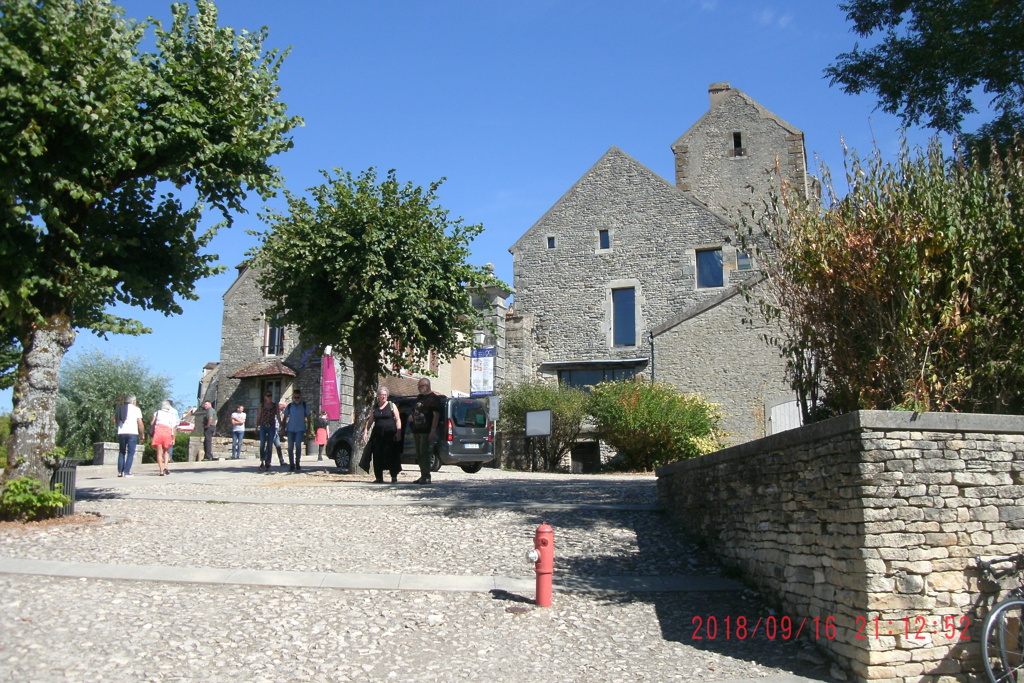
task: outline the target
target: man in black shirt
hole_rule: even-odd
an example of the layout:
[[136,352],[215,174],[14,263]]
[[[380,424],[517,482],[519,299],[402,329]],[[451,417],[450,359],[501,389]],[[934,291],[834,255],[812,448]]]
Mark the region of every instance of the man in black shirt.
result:
[[418,388],[419,394],[410,416],[410,426],[416,450],[421,477],[413,483],[420,484],[431,484],[431,458],[432,447],[437,437],[436,431],[441,411],[441,403],[440,396],[431,390],[430,380],[423,378],[418,381]]

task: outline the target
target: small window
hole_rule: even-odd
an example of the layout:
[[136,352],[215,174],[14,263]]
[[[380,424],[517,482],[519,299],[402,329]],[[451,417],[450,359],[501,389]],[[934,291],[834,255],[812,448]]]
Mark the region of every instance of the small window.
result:
[[612,289],[612,314],[613,346],[636,346],[635,288],[630,288]]
[[599,231],[599,248],[603,250],[610,249],[610,239],[609,230],[605,229]]
[[697,288],[714,288],[723,286],[723,268],[722,251],[720,247],[716,249],[700,250],[696,252],[697,270]]
[[737,270],[749,270],[753,269],[753,260],[750,255],[742,252],[737,252]]
[[554,249],[556,241],[554,236],[548,236],[547,239],[547,248],[550,249]]
[[284,354],[284,329],[277,320],[269,319],[265,322],[263,356],[279,356]]
[[561,384],[582,389],[587,392],[595,385],[601,382],[612,381],[626,381],[636,376],[636,367],[617,367],[610,368],[559,370],[558,375]]
[[732,156],[737,157],[742,157],[746,155],[746,151],[743,145],[743,137],[741,132],[733,132],[733,143]]

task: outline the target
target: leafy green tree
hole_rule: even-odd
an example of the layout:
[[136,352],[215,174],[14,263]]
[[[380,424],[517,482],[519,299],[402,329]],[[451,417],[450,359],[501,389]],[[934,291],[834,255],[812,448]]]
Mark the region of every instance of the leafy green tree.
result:
[[357,424],[367,417],[379,375],[392,373],[395,366],[419,370],[431,350],[448,359],[463,351],[472,335],[483,323],[482,314],[473,307],[466,286],[502,285],[488,271],[468,264],[470,241],[483,230],[481,225],[466,225],[436,204],[437,181],[425,190],[410,183],[400,184],[393,169],[378,185],[376,171],[372,168],[355,177],[336,168],[334,175],[323,171],[326,182],[310,189],[311,200],[287,192],[288,214],[271,213],[263,217],[271,228],[259,234],[262,243],[252,254],[262,295],[273,304],[269,314],[297,329],[303,343],[318,348],[329,347],[352,361]]
[[551,472],[557,469],[579,435],[586,417],[586,395],[582,390],[565,385],[542,382],[525,382],[517,384],[506,384],[501,387],[499,409],[499,428],[510,435],[525,435],[527,411],[552,410],[551,434],[546,440],[546,444],[542,454],[542,468]]
[[[287,133],[301,121],[287,116],[276,83],[283,54],[262,49],[267,32],[238,32],[217,25],[217,9],[211,0],[196,0],[194,15],[186,3],[172,4],[173,21],[167,30],[154,20],[141,23],[123,19],[122,10],[107,0],[7,0],[0,10],[0,253],[0,342],[16,341],[21,357],[13,395],[12,432],[6,476],[48,477],[46,453],[53,451],[59,368],[78,330],[136,334],[147,332],[139,322],[108,313],[112,304],[126,304],[171,314],[181,312],[180,299],[195,299],[194,282],[218,271],[214,255],[202,253],[214,233],[197,229],[204,208],[219,210],[227,222],[251,191],[268,197],[280,183],[278,171],[266,159],[292,146]],[[142,52],[141,44],[153,40],[154,52]]]
[[588,410],[595,420],[600,438],[618,451],[626,469],[647,471],[669,463],[709,453],[721,449],[720,407],[697,395],[682,394],[674,386],[663,383],[649,383],[637,378],[632,380],[616,382],[603,382],[593,387],[589,395]]
[[93,442],[116,441],[115,411],[126,395],[135,395],[145,418],[159,407],[160,401],[169,398],[170,382],[167,377],[155,374],[140,358],[109,356],[99,351],[91,351],[66,364],[61,373],[56,418],[58,426],[57,444],[65,449],[70,458],[91,458]]
[[915,125],[923,121],[929,127],[952,134],[960,133],[965,116],[978,110],[973,102],[980,90],[991,98],[996,117],[982,127],[972,139],[993,138],[1004,148],[1024,126],[1024,6],[1020,1],[990,0],[853,0],[839,5],[853,23],[854,32],[865,38],[880,34],[879,43],[863,50],[859,45],[837,57],[837,62],[825,70],[832,84],[841,84],[847,93],[875,92],[884,111],[901,116],[905,125]]
[[790,192],[767,204],[759,228],[773,248],[762,256],[768,289],[760,304],[768,317],[783,325],[779,344],[790,363],[790,380],[803,400],[806,420],[862,409],[905,409],[1006,413],[1024,411],[1024,282],[1019,265],[1024,259],[1024,146],[1004,155],[994,152],[989,162],[948,159],[937,139],[926,149],[903,149],[895,162],[885,162],[877,151],[866,160],[848,152],[846,174],[850,189],[844,198],[837,198],[827,171],[824,180],[827,210]]

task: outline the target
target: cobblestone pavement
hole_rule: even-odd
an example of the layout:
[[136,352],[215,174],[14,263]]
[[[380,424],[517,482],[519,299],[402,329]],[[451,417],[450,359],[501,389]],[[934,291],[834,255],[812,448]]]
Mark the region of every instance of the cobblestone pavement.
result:
[[[776,681],[829,680],[822,659],[810,642],[736,636],[737,619],[755,620],[772,613],[751,591],[685,592],[556,592],[552,608],[534,608],[532,592],[376,591],[112,580],[0,573],[0,681],[509,681]],[[77,511],[100,515],[100,523],[0,530],[0,560],[33,559],[80,563],[311,572],[532,577],[532,566],[524,559],[537,524],[547,520],[556,533],[556,576],[722,576],[715,560],[656,511],[653,477],[520,474],[486,469],[472,476],[450,467],[435,475],[433,487],[367,484],[365,479],[314,467],[304,474],[256,474],[251,462],[182,465],[169,477],[157,477],[144,466],[130,480],[113,477],[110,467],[79,468]],[[707,617],[717,619],[718,637],[708,639]],[[726,619],[734,633],[724,638]]]

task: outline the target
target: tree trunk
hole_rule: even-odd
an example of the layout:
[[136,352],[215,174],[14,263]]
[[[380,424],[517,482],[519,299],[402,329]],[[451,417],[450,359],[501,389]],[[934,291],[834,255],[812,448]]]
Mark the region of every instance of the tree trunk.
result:
[[8,444],[7,467],[3,475],[4,480],[25,476],[32,477],[48,485],[55,463],[49,455],[54,449],[57,430],[55,411],[58,395],[59,370],[64,356],[74,341],[75,335],[67,315],[58,314],[49,317],[44,323],[35,326],[21,339],[23,355],[13,393],[13,410],[11,416],[11,434]]
[[378,378],[379,356],[372,351],[368,352],[361,351],[353,353],[351,360],[353,368],[353,407],[356,436],[361,437],[362,431],[369,417],[372,408],[375,403],[375,395]]

